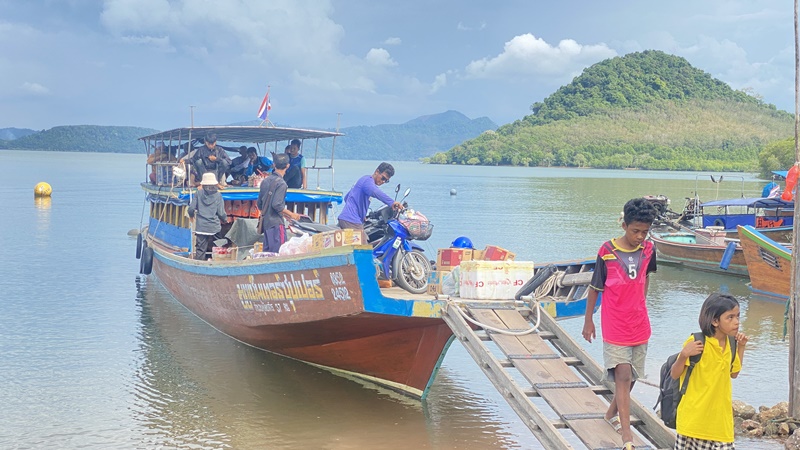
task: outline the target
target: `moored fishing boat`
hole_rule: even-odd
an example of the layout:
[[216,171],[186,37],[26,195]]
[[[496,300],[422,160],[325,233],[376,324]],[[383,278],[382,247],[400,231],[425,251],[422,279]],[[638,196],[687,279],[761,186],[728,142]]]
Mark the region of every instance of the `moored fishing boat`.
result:
[[729,239],[738,239],[738,232],[736,227],[740,225],[750,225],[771,238],[782,242],[791,241],[793,232],[793,201],[786,202],[780,198],[747,198],[741,197],[709,201],[701,203],[699,197],[688,197],[682,211],[678,213],[669,209],[669,199],[663,196],[650,196],[652,202],[659,212],[658,224],[672,227],[677,230],[686,231],[707,228],[723,229]]
[[654,227],[649,234],[649,239],[654,243],[659,263],[683,266],[700,270],[746,277],[748,273],[742,249],[735,240],[727,239],[723,230],[714,228],[689,230],[689,229],[676,230],[666,227]]
[[753,227],[773,239],[781,241],[791,241],[793,230],[793,218],[794,202],[784,200],[779,197],[767,198],[737,198],[717,200],[699,203],[699,228],[722,227],[730,238],[738,238],[737,227],[748,225]]
[[750,276],[750,287],[754,292],[784,300],[788,299],[791,286],[792,254],[791,249],[785,244],[777,242],[750,226],[738,226],[741,244]]
[[[143,274],[152,273],[181,304],[222,333],[255,347],[379,384],[417,398],[425,397],[454,334],[442,319],[442,310],[448,300],[425,294],[411,294],[396,287],[382,288],[378,285],[372,247],[365,245],[344,245],[273,257],[244,257],[262,236],[251,232],[258,213],[255,204],[259,189],[254,186],[231,186],[220,191],[230,220],[228,235],[235,245],[224,252],[230,259],[193,260],[192,225],[186,216],[187,207],[196,190],[174,176],[173,167],[178,165],[177,157],[154,163],[156,176],[142,184],[150,211],[137,248]],[[169,148],[190,147],[194,139],[214,132],[219,142],[256,144],[263,155],[272,144],[277,152],[279,142],[300,139],[305,143],[314,142],[316,149],[330,149],[330,160],[317,165],[317,152],[309,172],[333,169],[333,143],[340,134],[326,131],[271,127],[196,127],[169,130],[141,138],[148,150],[154,142],[163,143]],[[332,188],[328,190],[288,189],[286,201],[294,211],[308,216],[317,223],[326,224],[333,204],[341,202],[343,195]],[[585,301],[581,301],[578,281],[568,287],[555,287],[543,306],[556,317],[582,315]],[[559,271],[585,272],[593,269],[594,261],[559,266]],[[330,138],[330,148],[319,142]],[[504,299],[505,303],[513,307],[514,299]]]

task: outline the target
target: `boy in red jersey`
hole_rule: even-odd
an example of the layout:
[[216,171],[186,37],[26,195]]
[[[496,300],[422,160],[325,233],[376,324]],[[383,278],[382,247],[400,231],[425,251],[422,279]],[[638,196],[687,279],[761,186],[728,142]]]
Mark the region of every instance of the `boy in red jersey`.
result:
[[622,435],[623,449],[633,449],[633,437],[630,425],[630,393],[636,379],[644,375],[645,360],[651,329],[646,304],[646,296],[648,285],[648,275],[656,270],[656,258],[652,242],[645,240],[657,213],[654,207],[643,198],[628,200],[624,207],[622,227],[625,235],[606,242],[600,248],[592,281],[588,294],[584,324],[582,335],[590,343],[596,335],[593,314],[599,292],[603,293],[601,312],[601,322],[604,364],[607,379],[615,383],[615,394],[605,415],[606,420]]

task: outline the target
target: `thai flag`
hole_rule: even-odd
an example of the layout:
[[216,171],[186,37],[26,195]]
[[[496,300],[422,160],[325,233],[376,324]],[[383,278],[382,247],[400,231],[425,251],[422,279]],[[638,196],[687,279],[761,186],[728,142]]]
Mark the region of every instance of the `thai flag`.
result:
[[262,102],[258,112],[258,118],[262,120],[267,120],[268,115],[271,108],[271,105],[269,101],[269,90],[265,96]]

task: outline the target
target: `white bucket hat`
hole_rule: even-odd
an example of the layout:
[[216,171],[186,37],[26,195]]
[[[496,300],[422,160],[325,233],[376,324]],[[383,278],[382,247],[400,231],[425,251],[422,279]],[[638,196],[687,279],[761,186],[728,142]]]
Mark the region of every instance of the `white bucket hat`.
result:
[[201,182],[201,185],[217,185],[218,183],[217,179],[214,173],[210,172],[208,172],[203,174]]

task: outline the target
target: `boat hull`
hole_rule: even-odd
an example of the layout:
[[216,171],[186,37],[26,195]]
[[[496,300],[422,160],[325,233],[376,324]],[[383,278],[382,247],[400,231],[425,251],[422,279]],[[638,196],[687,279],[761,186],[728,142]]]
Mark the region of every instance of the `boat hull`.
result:
[[750,287],[754,292],[785,300],[789,297],[791,285],[791,271],[792,263],[791,252],[784,246],[765,236],[750,226],[743,227],[738,228],[741,243],[750,275]]
[[654,242],[659,263],[683,266],[706,271],[744,277],[748,276],[747,266],[742,248],[737,245],[726,270],[720,267],[727,247],[720,245],[706,245],[696,243],[696,238],[693,233],[685,232],[650,232],[650,239]]
[[[401,300],[384,297],[377,287],[369,249],[350,248],[324,255],[298,257],[279,262],[215,263],[198,262],[156,250],[152,271],[169,292],[190,311],[223,333],[245,343],[264,350],[356,376],[419,398],[423,397],[452,338],[452,332],[439,316],[443,302],[432,300]],[[361,286],[359,270],[365,261],[372,273],[374,288]]]

